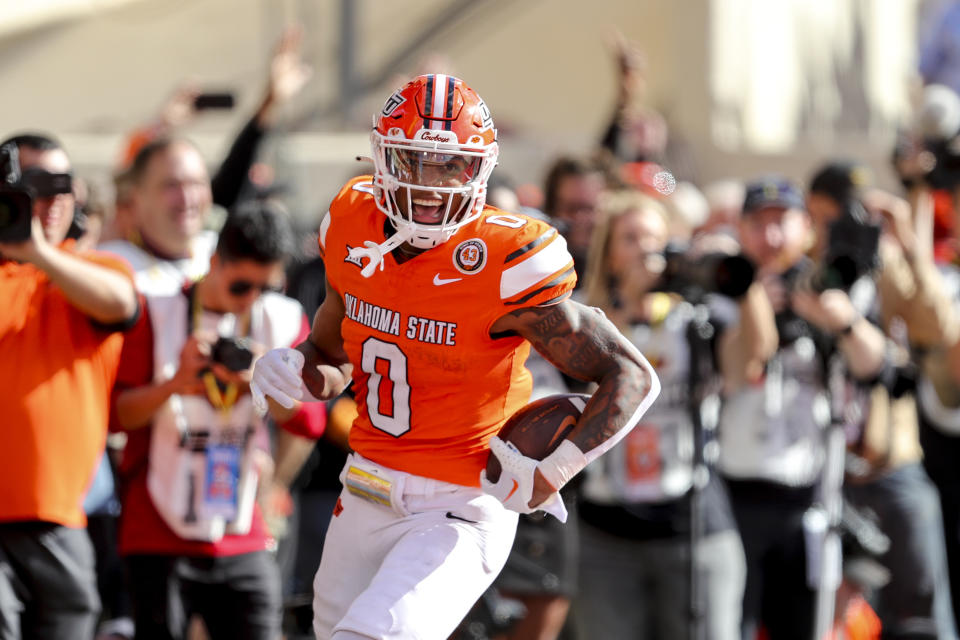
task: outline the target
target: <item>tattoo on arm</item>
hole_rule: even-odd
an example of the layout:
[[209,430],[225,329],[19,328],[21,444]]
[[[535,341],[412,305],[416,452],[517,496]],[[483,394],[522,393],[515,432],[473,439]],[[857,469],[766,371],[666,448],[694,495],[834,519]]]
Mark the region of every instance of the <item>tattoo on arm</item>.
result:
[[574,378],[595,382],[598,386],[576,427],[568,438],[584,451],[589,451],[616,434],[625,426],[643,400],[650,394],[653,385],[652,370],[641,355],[600,311],[572,301],[566,301],[558,305],[521,309],[510,314],[509,326],[530,342],[536,350],[561,371]]

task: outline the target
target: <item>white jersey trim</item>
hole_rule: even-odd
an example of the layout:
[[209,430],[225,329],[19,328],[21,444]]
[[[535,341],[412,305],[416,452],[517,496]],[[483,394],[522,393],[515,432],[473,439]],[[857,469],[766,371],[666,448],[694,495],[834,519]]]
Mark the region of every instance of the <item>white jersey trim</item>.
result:
[[321,221],[318,234],[319,243],[323,250],[326,251],[326,236],[330,226],[331,220],[330,210],[328,210],[324,215]]
[[507,300],[528,289],[561,270],[572,262],[572,258],[567,249],[566,240],[551,228],[542,238],[549,234],[554,234],[553,240],[548,240],[549,244],[539,251],[526,258],[521,262],[504,270],[501,275],[500,288],[500,295],[502,300]]

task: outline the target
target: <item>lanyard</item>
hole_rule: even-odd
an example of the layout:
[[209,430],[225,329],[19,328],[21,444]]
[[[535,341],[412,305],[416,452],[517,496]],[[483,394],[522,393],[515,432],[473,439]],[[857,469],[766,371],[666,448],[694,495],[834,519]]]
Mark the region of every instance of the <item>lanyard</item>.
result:
[[[227,383],[225,391],[221,391],[220,385],[212,371],[207,371],[202,377],[209,402],[220,411],[222,420],[227,421],[238,396],[238,385],[233,382]],[[192,310],[192,320],[193,330],[197,331],[200,327],[203,309],[197,293],[199,282],[191,289],[190,299]]]

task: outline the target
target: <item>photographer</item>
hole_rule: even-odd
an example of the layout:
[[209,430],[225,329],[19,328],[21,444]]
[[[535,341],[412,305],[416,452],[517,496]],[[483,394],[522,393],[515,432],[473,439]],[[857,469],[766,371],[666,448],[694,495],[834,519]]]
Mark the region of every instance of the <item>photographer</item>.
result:
[[[138,638],[184,638],[191,613],[200,614],[212,638],[274,638],[279,631],[280,589],[277,566],[268,551],[269,537],[256,500],[258,482],[270,468],[267,424],[255,414],[248,387],[254,357],[270,348],[297,345],[310,332],[306,317],[297,301],[269,291],[280,275],[293,240],[283,212],[267,201],[254,201],[231,213],[220,235],[207,276],[178,293],[148,295],[147,313],[125,344],[114,402],[116,424],[130,435],[120,472],[125,484],[119,542],[131,579]],[[311,438],[319,437],[326,422],[322,404],[296,405],[290,410],[271,403],[269,416],[287,432]],[[298,469],[278,469],[289,482]]]
[[[887,637],[956,638],[951,613],[942,517],[937,492],[922,466],[915,398],[911,381],[904,378],[909,371],[902,366],[888,366],[881,380],[864,391],[862,416],[848,424],[848,446],[844,494],[856,506],[870,509],[878,517],[878,525],[891,542],[890,549],[879,558],[889,572],[891,580],[879,591],[876,606]],[[888,319],[882,326],[906,347],[903,312],[912,320],[925,310],[923,304],[909,311],[897,283],[917,273],[916,249],[909,204],[893,196],[871,188],[868,169],[852,161],[833,161],[818,169],[811,179],[807,201],[818,237],[810,257],[821,263],[835,261],[831,256],[870,255],[883,259],[867,276],[872,287],[866,302],[871,315]],[[836,222],[853,212],[866,216],[861,225],[839,229]],[[886,221],[888,230],[878,243],[879,221]],[[893,320],[895,308],[900,320]],[[930,316],[922,321],[929,326]]]
[[723,482],[704,465],[698,420],[707,390],[716,388],[708,308],[663,291],[673,284],[664,280],[664,257],[670,226],[667,211],[660,202],[635,191],[608,192],[601,200],[585,280],[586,303],[602,310],[637,348],[648,354],[663,384],[663,392],[639,424],[603,458],[587,468],[579,497],[581,552],[580,585],[575,618],[583,638],[704,638],[732,640],[740,637],[740,605],[744,588],[745,560]]
[[64,242],[75,212],[70,161],[60,144],[45,135],[19,135],[1,143],[5,183],[0,198],[0,317],[0,389],[4,422],[4,445],[0,450],[0,634],[5,638],[35,637],[54,640],[92,637],[99,609],[93,550],[84,527],[83,498],[103,451],[107,430],[110,390],[116,373],[123,337],[119,332],[134,323],[139,309],[129,270],[121,261],[103,254],[74,253],[73,241]]
[[738,232],[744,254],[757,266],[756,280],[742,297],[725,311],[729,314],[719,336],[718,355],[725,393],[719,419],[720,471],[726,478],[747,561],[747,575],[743,606],[743,637],[749,638],[762,623],[773,638],[812,638],[816,585],[808,584],[808,552],[805,548],[804,515],[815,503],[825,459],[824,430],[831,418],[826,385],[826,364],[835,348],[854,378],[871,378],[884,364],[884,336],[857,312],[846,293],[836,288],[819,292],[811,288],[813,270],[804,257],[811,226],[800,190],[784,178],[768,177],[748,184]]

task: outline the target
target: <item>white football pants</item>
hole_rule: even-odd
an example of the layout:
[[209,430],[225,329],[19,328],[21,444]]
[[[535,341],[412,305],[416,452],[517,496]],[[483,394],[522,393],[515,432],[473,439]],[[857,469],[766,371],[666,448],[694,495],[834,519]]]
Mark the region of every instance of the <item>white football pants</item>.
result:
[[367,461],[352,453],[341,476],[342,483],[351,465],[392,482],[391,506],[374,502],[342,489],[337,515],[333,517],[325,539],[321,563],[314,582],[314,630],[318,640],[329,640],[334,632],[347,631],[380,640],[445,640],[500,572],[511,550],[518,516],[479,488],[466,487],[403,473]]

